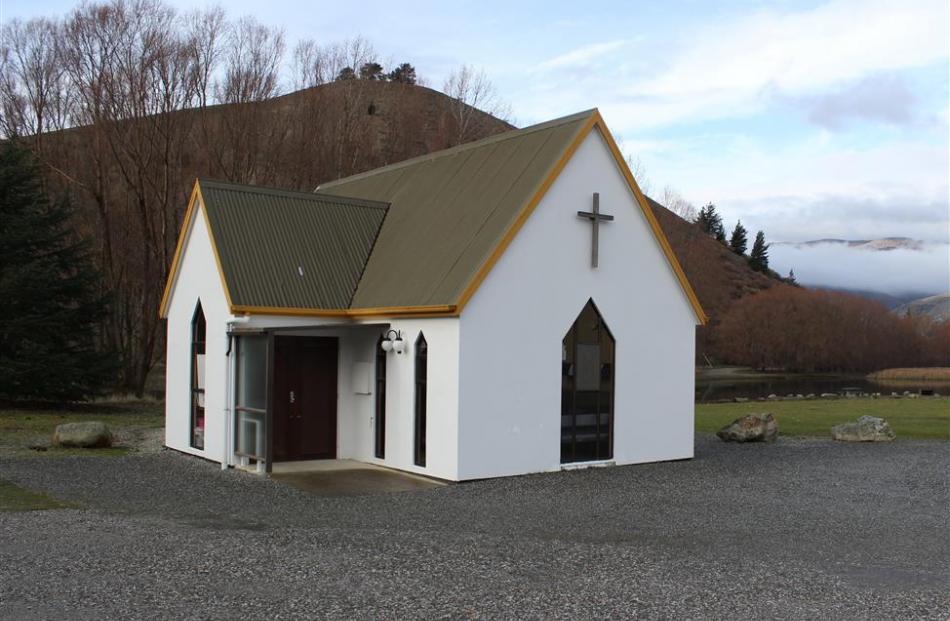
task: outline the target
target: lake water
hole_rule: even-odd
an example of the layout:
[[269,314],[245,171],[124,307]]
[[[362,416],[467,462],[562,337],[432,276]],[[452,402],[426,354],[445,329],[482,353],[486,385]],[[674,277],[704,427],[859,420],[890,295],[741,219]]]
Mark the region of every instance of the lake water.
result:
[[699,404],[733,399],[737,397],[755,399],[773,394],[784,397],[789,394],[802,394],[841,393],[848,389],[857,389],[862,392],[872,393],[877,392],[888,395],[892,392],[902,393],[908,391],[916,393],[922,390],[933,390],[942,394],[950,394],[950,382],[893,382],[879,383],[871,381],[862,375],[776,375],[762,374],[757,376],[739,375],[731,377],[727,374],[707,374],[700,372],[696,382],[696,400]]

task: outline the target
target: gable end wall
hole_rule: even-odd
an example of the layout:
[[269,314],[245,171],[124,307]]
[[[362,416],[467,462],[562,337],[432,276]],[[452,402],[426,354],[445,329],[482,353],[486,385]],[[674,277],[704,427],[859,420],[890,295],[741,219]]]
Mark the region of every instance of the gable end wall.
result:
[[[617,383],[614,408],[614,463],[621,464],[690,458],[693,452],[694,344],[696,318],[685,294],[599,131],[590,132],[467,305],[460,321],[459,479],[472,479],[560,469],[561,342],[589,297],[594,300],[615,337]],[[591,221],[577,217],[578,210],[590,210],[594,191],[599,192],[601,211],[616,218],[600,227],[600,268],[590,268]]]
[[[202,205],[196,204],[192,216],[189,233],[183,245],[183,253],[168,305],[166,351],[165,444],[170,448],[204,457],[218,462],[222,461],[224,434],[224,416],[227,374],[227,323],[230,313],[212,249]],[[206,318],[206,376],[205,409],[206,425],[204,451],[190,447],[191,321],[199,298]]]

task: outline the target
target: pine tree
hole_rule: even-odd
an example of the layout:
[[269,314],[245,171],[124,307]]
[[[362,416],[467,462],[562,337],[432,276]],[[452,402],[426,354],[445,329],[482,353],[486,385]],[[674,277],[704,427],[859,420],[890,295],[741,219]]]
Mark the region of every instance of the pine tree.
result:
[[726,235],[725,229],[720,217],[717,215],[718,220],[716,223],[714,231],[714,236],[717,241],[725,245],[727,244]]
[[794,271],[795,270],[791,269],[789,271],[788,277],[785,279],[787,283],[794,285],[797,285],[797,280],[795,276]]
[[702,207],[695,221],[703,231],[716,239],[722,243],[726,243],[725,231],[721,217],[716,211],[715,205],[710,202],[706,206]]
[[731,235],[729,242],[729,246],[732,251],[739,255],[744,255],[747,248],[747,231],[739,220],[737,223]]
[[390,81],[414,85],[417,81],[416,72],[415,68],[409,63],[403,63],[396,67],[388,74],[388,78]]
[[376,62],[367,62],[360,67],[359,74],[359,79],[376,80],[384,80],[386,77],[382,66]]
[[114,377],[114,356],[97,351],[95,345],[97,328],[106,311],[106,301],[101,293],[100,276],[93,266],[83,244],[75,240],[69,223],[71,208],[67,200],[50,203],[42,187],[39,170],[30,153],[13,140],[8,140],[0,149],[0,309],[0,397],[11,399],[24,398],[61,401],[80,399],[95,394]]
[[749,265],[753,270],[761,272],[767,272],[769,268],[768,251],[769,245],[765,241],[765,237],[763,231],[758,231],[756,235],[749,259]]

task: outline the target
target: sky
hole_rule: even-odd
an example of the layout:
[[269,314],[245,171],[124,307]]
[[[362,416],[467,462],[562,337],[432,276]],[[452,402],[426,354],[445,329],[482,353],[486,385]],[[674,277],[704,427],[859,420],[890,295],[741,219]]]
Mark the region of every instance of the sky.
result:
[[[799,0],[710,2],[703,0],[584,2],[405,1],[315,2],[284,0],[232,0],[223,4],[233,17],[249,13],[265,23],[283,28],[290,44],[304,37],[327,43],[362,34],[372,42],[384,63],[410,61],[431,86],[439,88],[445,77],[463,63],[484,69],[520,127],[597,106],[627,154],[641,160],[643,185],[654,197],[670,186],[698,206],[713,201],[730,229],[737,219],[775,241],[798,241],[831,237],[857,240],[901,235],[946,245],[950,239],[950,162],[948,136],[950,89],[950,18],[947,0]],[[64,14],[76,4],[72,1],[2,0],[2,18]],[[169,0],[183,10],[214,3],[205,1]]]

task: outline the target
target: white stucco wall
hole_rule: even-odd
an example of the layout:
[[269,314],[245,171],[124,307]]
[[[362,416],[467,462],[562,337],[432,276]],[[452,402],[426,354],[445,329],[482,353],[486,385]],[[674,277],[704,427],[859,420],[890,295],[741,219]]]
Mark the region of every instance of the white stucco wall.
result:
[[[228,371],[226,323],[230,315],[211,245],[205,219],[200,212],[201,206],[197,204],[192,216],[193,222],[180,262],[179,271],[169,303],[167,319],[166,384],[166,419],[165,440],[167,447],[221,462],[223,452],[223,435]],[[190,448],[191,368],[191,322],[199,298],[206,320],[206,360],[205,433],[204,450]]]
[[[458,480],[459,319],[455,318],[432,318],[428,319],[392,319],[391,328],[401,332],[408,345],[404,354],[387,353],[386,443],[385,460],[377,460],[373,457],[372,424],[364,425],[370,431],[369,442],[361,446],[362,454],[353,456],[361,460],[447,480]],[[414,366],[414,346],[420,331],[424,333],[428,347],[426,467],[418,467],[413,464],[415,383]]]
[[[339,338],[338,415],[337,453],[339,458],[357,460],[449,480],[457,479],[458,345],[458,318],[411,319],[393,319],[387,325],[374,318],[361,325],[351,323],[337,328],[325,327],[317,329],[286,329],[293,325],[304,326],[315,321],[311,318],[288,318],[255,316],[250,326],[283,327],[279,334],[296,335],[334,336]],[[400,330],[408,346],[403,354],[389,352],[387,358],[385,459],[375,458],[375,350],[378,336],[390,329]],[[414,346],[420,331],[424,332],[428,347],[427,414],[427,458],[425,467],[414,466],[414,441],[415,399]],[[372,364],[370,394],[355,394],[352,381],[353,365],[358,362]]]
[[[256,315],[236,327],[242,331],[274,330],[277,334],[339,337],[337,457],[350,458],[451,480],[457,479],[458,345],[458,318],[408,319],[375,318],[357,321],[338,318],[300,317]],[[218,462],[225,458],[226,418],[229,413],[229,361],[226,356],[228,321],[232,319],[218,273],[205,220],[197,205],[168,308],[166,395],[166,446]],[[375,402],[375,374],[371,372],[370,394],[355,394],[351,379],[354,362],[374,363],[377,336],[391,328],[401,331],[409,346],[404,354],[388,353],[387,385],[386,458],[378,461],[374,456]],[[190,422],[191,320],[199,298],[206,318],[206,422],[204,450],[190,448]],[[427,466],[423,468],[413,465],[414,393],[414,342],[422,330],[428,342]],[[229,438],[228,456],[234,438]]]
[[[619,464],[688,458],[693,456],[694,336],[696,317],[601,135],[596,130],[587,137],[463,311],[460,322],[459,479],[472,479],[560,469],[561,342],[588,299],[592,297],[616,340],[616,382],[614,412],[614,462]],[[591,222],[577,217],[577,210],[590,210],[593,192],[600,192],[601,211],[616,218],[600,227],[600,267],[590,268]]]

